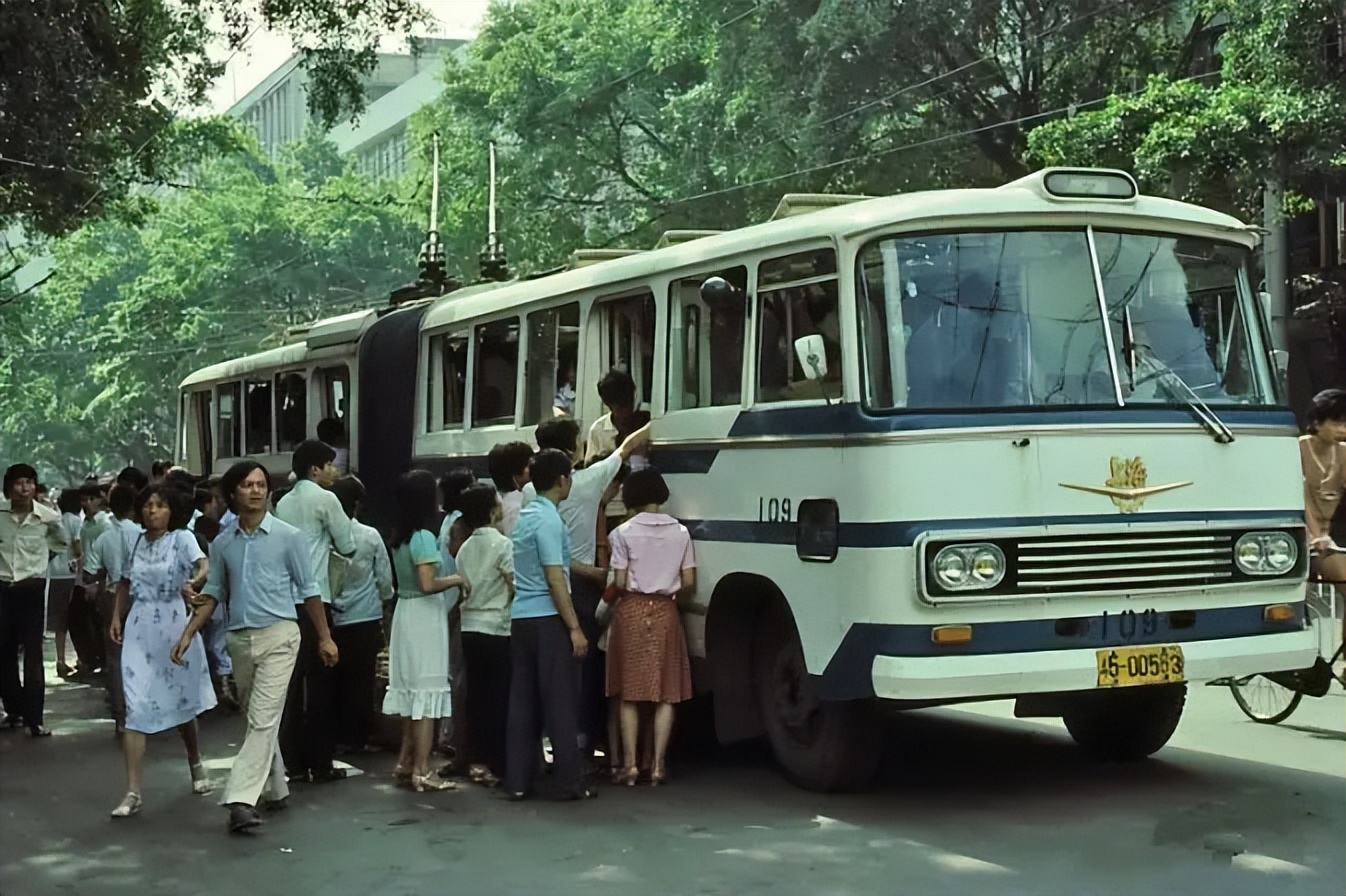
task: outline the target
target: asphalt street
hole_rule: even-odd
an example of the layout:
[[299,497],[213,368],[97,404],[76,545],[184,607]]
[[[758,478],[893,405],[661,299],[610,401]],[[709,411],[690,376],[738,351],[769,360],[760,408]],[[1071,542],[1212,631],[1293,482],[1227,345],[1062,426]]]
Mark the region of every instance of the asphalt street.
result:
[[[363,774],[338,783],[296,787],[290,806],[252,837],[227,836],[217,797],[193,797],[179,740],[169,733],[151,739],[142,815],[115,822],[107,816],[125,790],[120,752],[97,689],[62,684],[49,694],[50,740],[34,741],[21,732],[0,734],[0,896],[163,894],[182,896],[249,893],[257,896],[535,893],[842,894],[1313,894],[1339,896],[1346,891],[1346,698],[1340,690],[1303,704],[1288,722],[1269,728],[1245,720],[1226,690],[1194,687],[1185,718],[1171,746],[1146,763],[1102,766],[1083,758],[1057,721],[1013,721],[1008,703],[910,713],[894,718],[882,733],[892,746],[876,791],[865,795],[825,796],[797,790],[777,776],[759,750],[745,747],[679,758],[665,789],[604,787],[598,800],[569,804],[504,802],[492,791],[464,784],[458,792],[419,794],[393,788],[391,753],[362,758]],[[220,778],[241,737],[241,719],[215,711],[202,721],[205,753]]]

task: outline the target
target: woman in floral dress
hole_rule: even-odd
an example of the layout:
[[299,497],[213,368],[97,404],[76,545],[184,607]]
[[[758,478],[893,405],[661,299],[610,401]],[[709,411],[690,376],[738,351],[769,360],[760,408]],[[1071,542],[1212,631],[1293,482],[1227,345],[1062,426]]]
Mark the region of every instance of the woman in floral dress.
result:
[[[124,750],[129,791],[111,814],[123,818],[141,811],[141,773],[147,735],[177,728],[186,748],[194,794],[208,794],[212,788],[201,762],[196,716],[216,706],[204,646],[198,634],[179,665],[169,657],[190,615],[181,592],[188,580],[199,590],[205,581],[207,562],[193,534],[185,529],[192,512],[188,497],[173,485],[155,484],[142,491],[137,500],[137,511],[144,533],[127,539],[121,582],[118,586],[110,636],[122,646],[122,668],[126,707]],[[120,620],[128,599],[132,605],[123,630]]]

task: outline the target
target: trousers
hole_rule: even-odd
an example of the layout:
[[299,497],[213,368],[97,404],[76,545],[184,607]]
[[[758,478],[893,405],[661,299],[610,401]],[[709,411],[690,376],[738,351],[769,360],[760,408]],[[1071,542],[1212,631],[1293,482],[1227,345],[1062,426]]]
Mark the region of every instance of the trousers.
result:
[[[12,583],[0,581],[0,695],[7,713],[21,716],[30,728],[42,725],[45,695],[44,647],[43,636],[45,609],[45,579],[36,577]],[[23,675],[20,681],[18,651],[21,646],[23,651]]]
[[[282,755],[287,769],[293,774],[315,773],[324,774],[331,771],[335,752],[336,734],[338,666],[328,667],[323,664],[318,649],[318,632],[304,609],[300,607],[298,624],[301,639],[297,658],[288,691],[288,695],[279,735]],[[332,631],[332,616],[330,607],[324,604],[328,627]]]
[[300,644],[300,630],[295,622],[285,620],[264,628],[233,631],[228,634],[228,647],[234,663],[234,675],[246,720],[244,740],[235,760],[225,794],[225,803],[242,803],[254,807],[265,790],[272,799],[284,799],[289,792],[278,742],[278,733]]
[[569,633],[558,615],[512,621],[510,642],[511,672],[507,731],[506,786],[511,793],[528,793],[534,791],[538,769],[538,750],[544,727],[550,736],[553,755],[553,784],[562,793],[573,793],[581,786],[583,769],[577,734],[577,691],[581,664],[573,657]]
[[332,629],[333,638],[338,647],[339,661],[336,667],[335,702],[335,733],[337,743],[360,749],[368,743],[373,731],[375,715],[374,698],[377,656],[383,642],[380,620],[338,626]]

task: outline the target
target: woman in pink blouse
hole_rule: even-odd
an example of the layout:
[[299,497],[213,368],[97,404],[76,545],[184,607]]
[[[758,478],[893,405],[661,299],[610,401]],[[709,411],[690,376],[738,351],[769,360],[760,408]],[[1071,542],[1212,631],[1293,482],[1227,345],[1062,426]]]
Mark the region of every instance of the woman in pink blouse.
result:
[[695,560],[689,530],[659,508],[670,496],[662,476],[651,467],[632,472],[623,483],[622,501],[633,517],[609,535],[615,581],[610,593],[617,601],[609,637],[607,657],[607,696],[620,698],[621,739],[626,767],[616,777],[617,783],[633,786],[638,778],[637,753],[642,704],[654,704],[653,722],[654,758],[649,783],[659,785],[666,779],[665,757],[674,718],[674,704],[692,698],[689,661],[676,598],[693,594],[696,586]]

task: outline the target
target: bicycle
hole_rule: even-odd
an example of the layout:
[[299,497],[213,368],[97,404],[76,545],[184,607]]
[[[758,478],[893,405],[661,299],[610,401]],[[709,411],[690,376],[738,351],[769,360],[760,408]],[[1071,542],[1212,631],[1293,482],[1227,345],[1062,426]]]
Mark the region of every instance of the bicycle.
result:
[[[1342,623],[1337,614],[1338,600],[1337,583],[1320,578],[1310,579],[1306,602],[1306,613],[1317,630],[1319,642],[1319,654],[1313,666],[1306,669],[1272,673],[1260,673],[1213,683],[1227,683],[1238,706],[1251,720],[1263,724],[1277,724],[1288,718],[1298,707],[1304,696],[1319,698],[1327,694],[1334,679],[1346,687],[1346,679],[1333,673],[1334,665],[1343,658]],[[1330,645],[1336,643],[1336,649],[1325,659],[1324,640]],[[1336,553],[1346,553],[1346,549],[1337,548]]]

